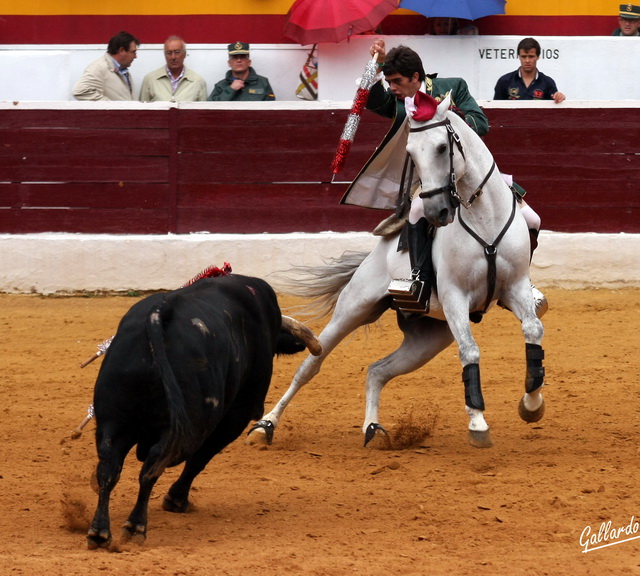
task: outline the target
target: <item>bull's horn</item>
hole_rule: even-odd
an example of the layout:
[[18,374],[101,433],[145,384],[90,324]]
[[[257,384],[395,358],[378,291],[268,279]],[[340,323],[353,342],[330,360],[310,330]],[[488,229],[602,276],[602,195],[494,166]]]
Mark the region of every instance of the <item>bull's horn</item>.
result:
[[322,346],[320,342],[309,328],[299,321],[287,316],[282,315],[282,328],[305,343],[311,354],[315,356],[320,356],[322,353]]

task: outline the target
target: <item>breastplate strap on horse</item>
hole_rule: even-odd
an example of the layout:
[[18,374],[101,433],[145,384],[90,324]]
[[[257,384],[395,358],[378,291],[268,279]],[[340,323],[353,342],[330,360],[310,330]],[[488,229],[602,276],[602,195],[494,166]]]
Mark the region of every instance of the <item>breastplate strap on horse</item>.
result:
[[476,240],[483,246],[488,265],[487,278],[487,294],[482,314],[486,313],[494,295],[497,277],[496,265],[497,249],[498,245],[509,228],[514,219],[516,211],[516,199],[514,194],[513,197],[511,215],[505,225],[492,244],[489,244],[474,231],[469,226],[462,218],[461,208],[458,208],[458,219],[462,227]]

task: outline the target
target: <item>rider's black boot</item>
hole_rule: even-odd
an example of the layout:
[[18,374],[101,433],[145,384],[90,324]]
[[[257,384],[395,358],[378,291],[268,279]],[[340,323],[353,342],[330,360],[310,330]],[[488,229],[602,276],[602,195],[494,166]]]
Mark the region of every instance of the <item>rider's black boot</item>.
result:
[[415,224],[407,223],[409,254],[412,272],[412,278],[430,283],[433,277],[433,268],[431,256],[431,240],[429,237],[429,226],[426,218],[422,218]]
[[411,268],[411,279],[393,280],[388,290],[401,311],[421,313],[428,312],[432,281],[434,276],[431,255],[431,239],[429,235],[429,226],[425,218],[421,218],[416,224],[407,223],[407,239]]

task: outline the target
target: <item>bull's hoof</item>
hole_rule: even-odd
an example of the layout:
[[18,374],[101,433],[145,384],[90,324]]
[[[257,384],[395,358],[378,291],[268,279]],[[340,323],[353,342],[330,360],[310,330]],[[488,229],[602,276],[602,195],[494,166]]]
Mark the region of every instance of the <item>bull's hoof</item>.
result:
[[261,444],[264,445],[272,445],[275,427],[271,421],[265,420],[260,420],[253,425],[249,431],[245,443],[249,445]]
[[391,439],[386,429],[377,423],[370,423],[365,431],[364,446],[367,447],[374,438],[377,440],[381,440],[381,444],[375,441],[371,446],[372,448],[376,446],[383,449],[391,449]]
[[493,446],[493,444],[490,433],[489,428],[485,431],[469,430],[468,439],[471,445],[477,448],[489,448]]
[[146,525],[135,525],[128,521],[122,526],[121,539],[121,543],[126,543],[130,542],[139,546],[143,545],[146,539]]
[[104,548],[108,549],[111,543],[112,539],[110,531],[106,529],[100,531],[90,528],[87,535],[87,544],[89,550],[95,550],[99,548]]
[[174,499],[169,493],[165,495],[162,506],[163,510],[166,511],[176,513],[184,513],[188,512],[189,508],[189,503],[188,499],[182,500]]
[[545,411],[545,404],[543,400],[540,406],[535,410],[531,411],[527,409],[524,403],[524,399],[521,399],[518,406],[518,413],[522,420],[528,423],[533,423],[537,422],[542,419]]

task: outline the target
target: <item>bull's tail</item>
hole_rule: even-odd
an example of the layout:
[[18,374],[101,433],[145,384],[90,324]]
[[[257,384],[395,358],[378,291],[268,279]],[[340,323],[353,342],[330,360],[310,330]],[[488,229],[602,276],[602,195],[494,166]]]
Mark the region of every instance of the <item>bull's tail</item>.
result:
[[165,343],[163,326],[166,320],[166,299],[152,309],[147,319],[147,333],[155,368],[161,381],[165,393],[170,421],[170,429],[166,444],[159,458],[150,471],[154,475],[162,472],[167,466],[177,463],[185,451],[192,451],[195,438],[188,416],[184,397],[172,367],[167,356]]
[[328,259],[324,265],[314,266],[298,266],[282,272],[275,275],[273,284],[281,293],[313,300],[311,304],[298,308],[297,313],[319,319],[332,313],[341,292],[351,280],[356,271],[370,253],[364,252],[346,251],[340,257]]

